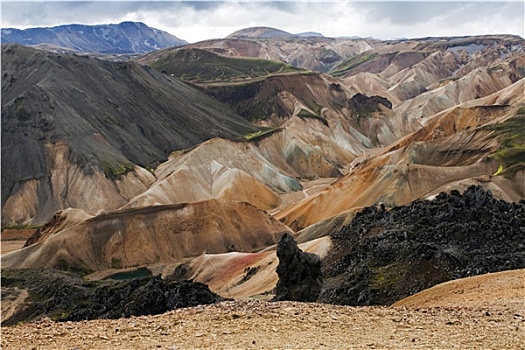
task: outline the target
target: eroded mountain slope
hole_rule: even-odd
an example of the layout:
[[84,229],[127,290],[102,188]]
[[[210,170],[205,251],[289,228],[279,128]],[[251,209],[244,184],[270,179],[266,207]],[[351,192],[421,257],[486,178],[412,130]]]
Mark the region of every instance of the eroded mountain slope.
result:
[[[271,62],[259,71],[239,70],[229,75],[237,60],[193,49],[181,49],[172,56],[165,51],[145,57],[169,57],[164,63],[176,68],[180,53],[197,88],[192,88],[169,76],[177,71],[158,72],[130,63],[117,65],[93,60],[51,56],[67,73],[68,80],[94,65],[104,67],[106,74],[92,73],[89,86],[72,85],[78,96],[87,96],[89,102],[79,104],[90,114],[83,119],[75,119],[82,130],[71,140],[61,138],[70,128],[55,135],[56,124],[47,116],[31,145],[45,144],[45,152],[34,155],[38,167],[61,165],[49,176],[52,190],[60,193],[58,201],[49,195],[40,177],[20,180],[20,191],[3,201],[3,213],[19,219],[42,210],[34,201],[46,202],[48,213],[70,206],[85,209],[90,213],[63,211],[24,249],[4,256],[3,266],[55,267],[96,273],[89,278],[104,278],[118,271],[134,273],[138,265],[167,277],[189,278],[208,283],[213,290],[232,297],[245,297],[269,292],[275,284],[275,255],[270,250],[281,233],[294,231],[305,249],[324,256],[332,245],[332,238],[324,237],[347,225],[362,207],[381,203],[388,208],[477,184],[491,190],[494,196],[513,202],[525,197],[525,177],[523,153],[524,80],[519,80],[522,64],[521,41],[514,38],[488,40],[510,42],[491,51],[486,43],[461,42],[452,49],[438,46],[454,39],[401,41],[377,51],[368,68],[343,79],[313,72],[280,71],[288,66]],[[55,79],[54,64],[49,77],[27,71],[26,78],[41,94],[37,96],[58,102],[65,95],[68,108],[53,104],[59,115],[79,115],[66,88],[49,90],[49,80]],[[16,84],[19,75],[4,75],[3,85],[13,95],[5,110],[22,119],[36,118],[39,110]],[[212,42],[217,53],[225,42],[236,44],[228,48],[254,52],[274,39]],[[130,83],[120,92],[107,88],[94,90],[93,76]],[[150,129],[144,129],[144,109],[152,110]],[[324,181],[315,192],[301,186],[311,181]],[[111,118],[89,104],[113,108]],[[214,71],[204,63],[215,62],[228,69]],[[2,133],[15,130],[19,124],[4,123]],[[356,57],[359,69],[366,67],[366,55]],[[110,211],[90,218],[99,208]],[[143,168],[159,164],[153,174]],[[2,152],[17,153],[15,145]],[[296,40],[300,43],[316,41],[310,38]],[[12,162],[18,168],[23,156]],[[260,209],[269,210],[279,222]],[[254,128],[246,120],[264,127]]]
[[195,257],[205,253],[224,253],[229,251],[252,252],[275,244],[283,233],[292,231],[266,213],[245,202],[218,200],[166,206],[155,206],[119,211],[94,217],[49,236],[44,236],[31,245],[20,250],[3,255],[1,261],[3,267],[30,268],[57,268],[67,270],[90,272],[114,268],[122,268],[146,265],[177,263],[186,258]]
[[[209,40],[187,45],[184,47],[202,49],[226,56],[261,58],[283,62],[300,68],[327,72],[333,67],[345,59],[380,45],[380,41],[372,39],[352,39],[317,37],[285,36],[256,36],[235,36],[222,39]],[[149,54],[139,61],[144,64],[152,62],[169,51],[175,50],[168,48]]]
[[193,88],[150,69],[131,63],[115,63],[71,55],[59,55],[14,45],[2,45],[2,225],[44,223],[58,210],[69,207],[82,208],[93,214],[102,209],[111,210],[122,206],[131,198],[147,189],[153,181],[153,176],[143,168],[158,165],[172,150],[189,148],[212,137],[238,138],[257,130],[229,108]]
[[[253,123],[273,128],[280,126],[292,117],[298,117],[313,124],[320,121],[327,127],[325,133],[343,148],[358,149],[387,145],[419,128],[419,122],[406,114],[398,114],[391,111],[392,103],[387,99],[376,96],[359,94],[354,87],[347,87],[338,80],[328,75],[304,71],[295,72],[283,70],[273,71],[262,69],[260,74],[251,70],[245,74],[241,82],[235,72],[226,75],[221,66],[234,66],[239,59],[219,56],[211,53],[203,54],[203,50],[187,49],[180,49],[173,55],[167,54],[162,60],[149,63],[159,70],[191,81],[218,100],[228,105]],[[176,69],[180,65],[187,67],[191,73],[187,76]],[[214,66],[218,69],[210,71],[209,66]],[[321,142],[312,142],[318,145],[323,146]],[[193,60],[194,52],[197,58]]]
[[[139,63],[144,63],[153,68],[166,74],[177,77],[182,80],[198,84],[209,84],[214,83],[224,84],[230,82],[249,80],[270,75],[280,73],[299,72],[303,70],[276,60],[236,57],[227,57],[205,50],[191,47],[154,52],[149,55],[145,55],[136,60]],[[154,60],[151,60],[150,56],[154,56]]]
[[514,36],[482,36],[478,37],[421,39],[393,42],[372,49],[350,58],[333,69],[331,74],[341,79],[347,86],[353,86],[356,91],[368,94],[372,93],[389,99],[393,104],[393,108],[397,113],[420,117],[427,117],[458,104],[474,99],[484,97],[510,85],[524,77],[525,67],[525,42],[522,38]]
[[[496,192],[506,198],[514,201],[525,197],[525,189],[523,185],[523,144],[520,137],[523,132],[523,88],[525,81],[521,80],[498,94],[444,112],[431,119],[423,128],[382,150],[360,158],[353,163],[348,175],[344,176],[324,191],[294,204],[276,214],[276,217],[294,229],[299,230],[315,223],[346,211],[354,207],[360,207],[382,202],[389,207],[408,203],[418,198],[433,194],[439,188],[446,185],[451,188],[465,181],[472,181],[500,188]],[[490,106],[503,96],[507,102],[517,103],[514,107],[499,104]],[[511,169],[506,175],[492,177],[501,165],[502,170]]]

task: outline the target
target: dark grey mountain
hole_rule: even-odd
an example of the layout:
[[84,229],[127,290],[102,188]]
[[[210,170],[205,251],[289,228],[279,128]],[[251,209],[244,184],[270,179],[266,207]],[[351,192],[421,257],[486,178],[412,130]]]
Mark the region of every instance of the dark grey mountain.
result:
[[[26,181],[36,180],[39,184],[41,205],[35,216],[46,219],[61,207],[49,204],[50,194],[59,190],[51,185],[51,173],[57,170],[48,149],[62,143],[69,149],[68,163],[76,164],[87,174],[103,171],[108,179],[132,170],[134,164],[144,167],[166,160],[170,152],[191,147],[213,137],[238,138],[257,129],[224,105],[198,90],[152,69],[129,62],[118,63],[74,55],[60,55],[13,44],[2,45],[1,61],[2,65],[2,129],[1,133],[2,153],[2,190],[3,222],[10,222],[4,200],[18,193]],[[42,210],[47,205],[52,206]]]
[[164,31],[152,28],[140,22],[123,22],[119,24],[89,25],[74,24],[45,28],[31,28],[23,30],[11,28],[2,28],[1,33],[2,43],[17,43],[22,45],[31,46],[49,44],[82,52],[94,52],[108,54],[144,53],[167,47],[184,45],[188,43]]

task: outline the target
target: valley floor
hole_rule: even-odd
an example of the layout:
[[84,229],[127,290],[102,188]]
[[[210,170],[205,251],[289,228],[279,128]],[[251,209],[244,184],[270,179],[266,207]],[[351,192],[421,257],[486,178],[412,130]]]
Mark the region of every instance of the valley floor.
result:
[[450,293],[447,298],[439,298],[440,289],[429,290],[429,294],[410,301],[410,307],[349,307],[312,303],[283,302],[277,303],[254,301],[229,301],[211,305],[175,310],[162,315],[135,317],[127,319],[58,323],[48,319],[37,322],[2,328],[2,349],[192,349],[196,348],[267,349],[304,349],[309,348],[324,349],[451,349],[525,349],[524,270],[516,270],[450,282],[445,286]]
[[390,307],[352,307],[313,303],[281,302],[277,303],[253,300],[226,301],[216,304],[174,310],[161,315],[77,322],[54,322],[49,319],[8,327],[2,327],[1,349],[192,349],[201,348],[224,349],[477,349],[525,349],[525,269],[482,275],[443,283],[404,299]]
[[2,329],[2,349],[191,349],[198,348],[269,349],[273,348],[290,349],[324,348],[329,349],[428,349],[433,348],[524,349],[524,335],[523,314],[506,308],[479,309],[473,308],[440,308],[418,309],[378,307],[345,307],[329,305],[286,302],[278,303],[236,301],[220,303],[216,305],[176,310],[162,315],[126,319],[57,323],[48,320]]

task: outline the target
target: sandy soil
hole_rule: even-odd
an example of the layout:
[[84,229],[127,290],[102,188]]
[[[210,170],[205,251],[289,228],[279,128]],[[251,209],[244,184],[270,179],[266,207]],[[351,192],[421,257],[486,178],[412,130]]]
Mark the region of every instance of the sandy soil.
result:
[[29,237],[33,235],[36,229],[2,229],[0,238],[1,244],[1,255],[22,248]]
[[[516,287],[522,286],[524,269],[503,277],[510,288],[500,287],[492,290],[497,283],[491,286],[492,276],[486,277],[485,282],[476,280],[474,288],[464,288],[463,283],[469,283],[470,279],[457,281],[448,299],[457,307],[442,307],[436,299],[430,308],[410,307],[347,307],[313,303],[242,301],[223,302],[218,304],[177,310],[162,315],[135,317],[127,319],[56,323],[48,319],[37,322],[2,328],[2,349],[192,349],[196,348],[263,349],[304,349],[308,348],[327,349],[458,349],[525,349],[525,308],[523,303],[514,302],[524,295],[524,290]],[[489,297],[481,307],[476,306],[476,295],[485,298]],[[489,293],[478,293],[484,289],[491,289]],[[463,287],[464,293],[453,293]]]
[[219,348],[250,349],[291,348],[360,349],[364,348],[389,349],[472,348],[495,349],[524,349],[524,316],[513,310],[501,308],[482,309],[466,308],[441,308],[419,309],[376,307],[361,308],[287,302],[277,303],[236,301],[173,311],[162,315],[126,319],[93,321],[74,323],[55,323],[48,320],[2,329],[2,349],[172,349]]
[[17,239],[13,240],[2,240],[1,243],[1,255],[5,254],[9,252],[17,250],[22,248],[27,240],[25,239]]
[[521,269],[481,275],[457,280],[450,281],[440,284],[404,299],[394,304],[394,306],[421,307],[431,307],[437,305],[444,307],[461,307],[465,306],[479,308],[489,308],[493,305],[498,305],[505,307],[523,311],[525,308],[525,269]]
[[337,178],[321,178],[313,180],[300,182],[304,189],[301,191],[294,191],[281,195],[282,202],[278,207],[268,212],[274,215],[290,205],[305,198],[312,196],[322,191],[330,186],[330,184],[337,180]]

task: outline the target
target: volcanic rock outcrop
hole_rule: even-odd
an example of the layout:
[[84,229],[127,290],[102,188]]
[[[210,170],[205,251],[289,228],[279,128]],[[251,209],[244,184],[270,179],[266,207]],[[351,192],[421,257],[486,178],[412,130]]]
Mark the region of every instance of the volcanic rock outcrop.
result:
[[279,260],[277,271],[279,278],[276,288],[274,300],[279,301],[289,300],[294,301],[312,302],[316,301],[321,291],[323,281],[321,269],[321,259],[316,255],[311,253],[305,252],[298,248],[297,244],[291,235],[285,234],[280,239],[277,248],[277,256]]
[[46,316],[61,321],[77,321],[107,318],[111,319],[134,316],[160,314],[174,309],[218,302],[225,299],[213,293],[204,284],[185,281],[172,281],[164,280],[159,277],[147,277],[118,282],[109,280],[96,282],[91,281],[87,282],[77,276],[60,271],[52,270],[35,270],[31,269],[21,270],[2,270],[2,302],[4,297],[21,289],[27,292],[32,302],[28,302],[25,307],[6,318],[2,318],[2,326],[12,325],[20,321],[29,321]]
[[[268,299],[274,295],[276,286],[279,278],[276,272],[276,268],[279,264],[274,245],[265,250],[253,253],[245,253],[233,252],[218,254],[204,254],[181,263],[166,266],[162,272],[163,278],[188,279],[206,284],[214,292],[224,297],[239,299],[244,299],[254,297]],[[331,242],[329,237],[324,237],[297,245],[301,251],[311,253],[323,259],[330,249]]]
[[491,193],[472,185],[463,194],[454,190],[450,194],[442,193],[432,200],[417,200],[408,205],[386,210],[384,206],[368,207],[356,215],[351,224],[331,235],[333,247],[323,262],[324,283],[320,298],[324,302],[349,305],[389,304],[441,282],[448,280],[511,269],[525,268],[525,201],[510,203],[495,199]]

